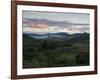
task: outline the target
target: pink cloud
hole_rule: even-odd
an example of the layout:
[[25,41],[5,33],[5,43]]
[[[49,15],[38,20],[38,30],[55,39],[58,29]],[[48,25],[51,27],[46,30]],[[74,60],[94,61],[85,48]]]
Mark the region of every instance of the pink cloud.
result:
[[89,30],[89,28],[87,27],[68,27],[67,30],[70,31],[77,32],[75,31],[80,32],[88,32]]
[[39,24],[35,23],[31,23],[31,22],[27,24],[24,24],[24,27],[32,28],[35,29],[33,28],[40,29],[44,29],[48,28],[48,24],[44,23],[37,23]]

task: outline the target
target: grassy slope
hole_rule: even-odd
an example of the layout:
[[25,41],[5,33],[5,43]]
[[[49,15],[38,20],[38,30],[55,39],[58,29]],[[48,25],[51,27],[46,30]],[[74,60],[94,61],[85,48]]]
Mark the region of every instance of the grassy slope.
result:
[[67,40],[68,39],[58,40],[56,38],[45,40],[37,40],[30,37],[24,34],[23,35],[23,68],[41,67],[56,67],[69,66],[73,66],[88,65],[89,63],[89,50],[88,52],[89,46],[89,35],[85,34],[84,35],[82,34],[81,36],[73,35]]

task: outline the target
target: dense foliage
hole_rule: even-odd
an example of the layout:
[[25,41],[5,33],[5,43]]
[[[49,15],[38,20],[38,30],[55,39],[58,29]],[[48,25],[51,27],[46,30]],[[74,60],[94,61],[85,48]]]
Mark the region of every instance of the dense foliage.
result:
[[23,68],[27,68],[40,67],[56,67],[73,66],[80,66],[89,65],[89,34],[87,33],[80,33],[78,34],[73,34],[68,36],[68,35],[63,38],[59,38],[53,37],[45,39],[36,39],[31,37],[27,34],[23,34]]

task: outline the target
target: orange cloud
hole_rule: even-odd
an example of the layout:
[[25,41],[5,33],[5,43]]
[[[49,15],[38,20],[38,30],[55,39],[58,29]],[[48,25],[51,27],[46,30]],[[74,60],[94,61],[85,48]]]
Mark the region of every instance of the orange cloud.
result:
[[44,23],[31,23],[27,24],[27,27],[39,29],[44,29],[48,28],[48,24]]

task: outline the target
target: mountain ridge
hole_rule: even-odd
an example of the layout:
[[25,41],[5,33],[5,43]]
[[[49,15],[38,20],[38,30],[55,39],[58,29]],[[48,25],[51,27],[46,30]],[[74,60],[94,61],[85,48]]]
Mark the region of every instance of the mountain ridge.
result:
[[[64,32],[57,32],[57,33],[45,33],[45,34],[37,34],[38,33],[28,34],[26,33],[26,35],[27,35],[33,38],[36,38],[36,39],[46,39],[46,38],[52,38],[52,37],[55,37],[55,38],[67,38],[67,37],[72,37],[73,38],[73,37],[80,38],[80,37],[86,37],[86,38],[89,37],[89,33],[75,33],[75,34],[69,34]],[[25,33],[24,34],[25,34]]]

